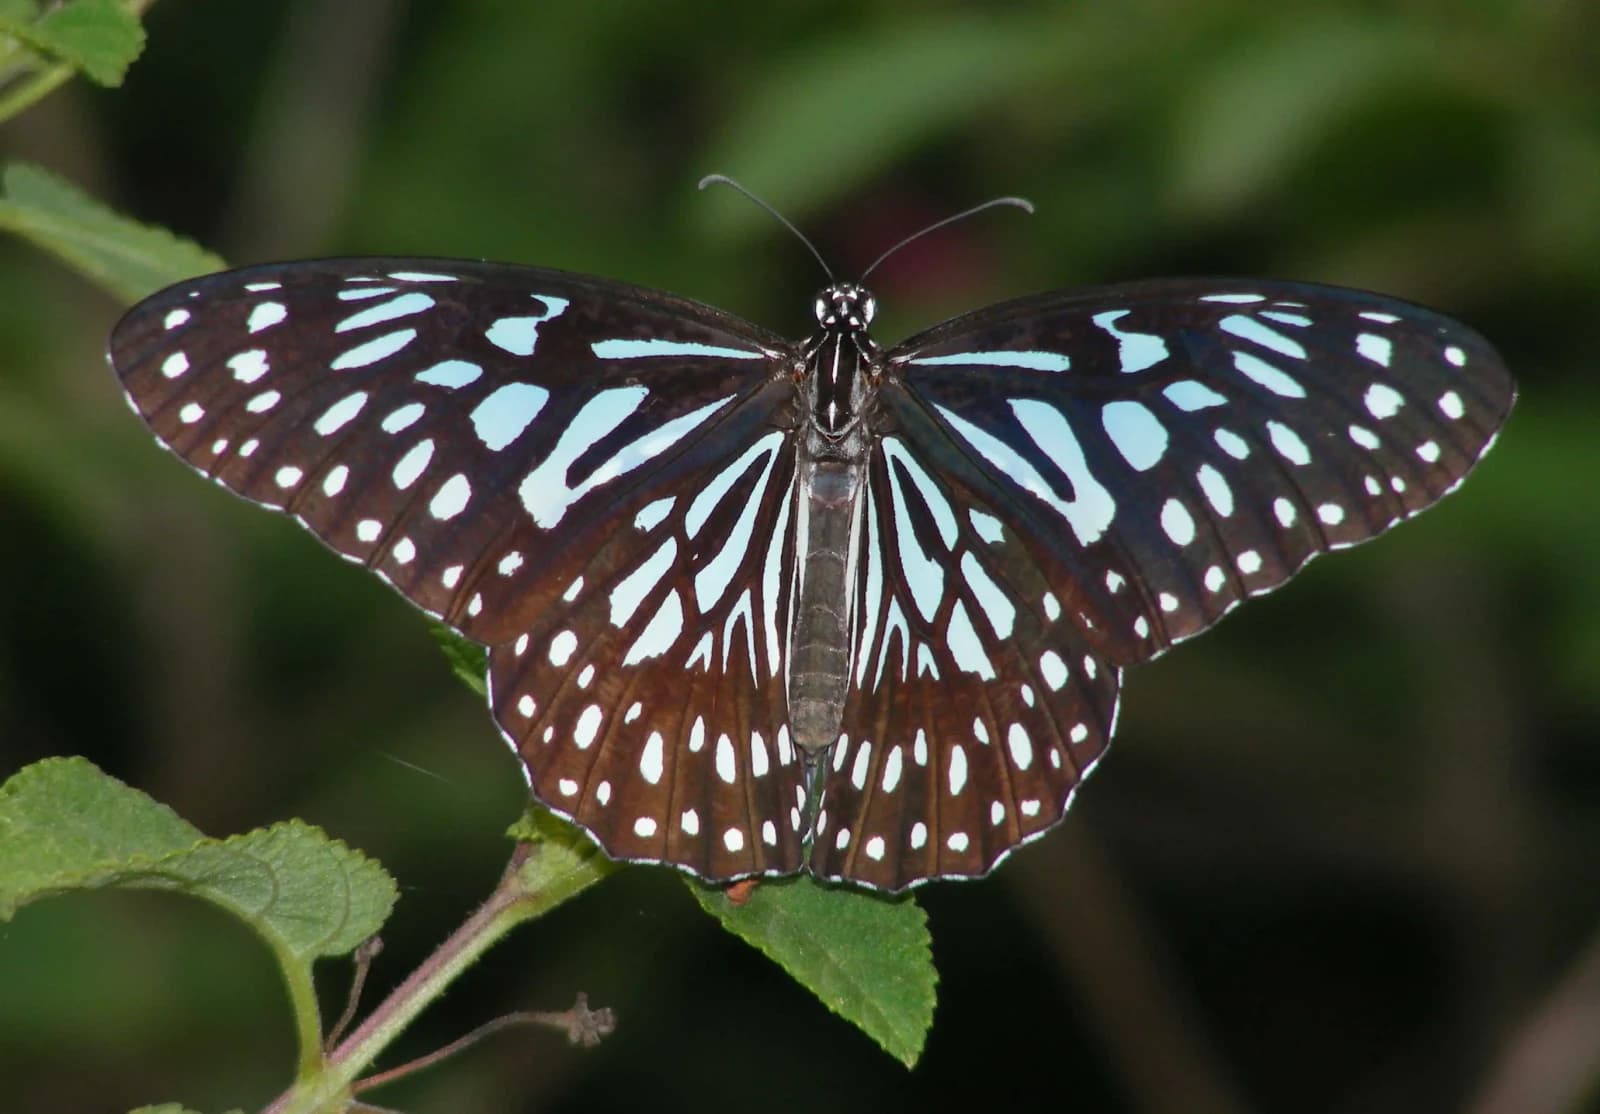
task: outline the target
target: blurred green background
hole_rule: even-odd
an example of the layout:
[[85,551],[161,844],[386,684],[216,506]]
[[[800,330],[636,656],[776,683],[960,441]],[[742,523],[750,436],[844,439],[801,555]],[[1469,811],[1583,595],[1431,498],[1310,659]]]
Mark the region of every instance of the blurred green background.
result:
[[[846,276],[917,226],[998,193],[1027,195],[1039,214],[992,213],[921,241],[874,275],[884,342],[965,308],[1050,287],[1183,273],[1264,274],[1367,286],[1440,307],[1494,339],[1519,378],[1523,395],[1499,446],[1457,497],[1377,544],[1315,564],[1294,585],[1127,680],[1119,740],[1063,827],[982,882],[925,887],[943,986],[925,1061],[909,1074],[704,915],[669,871],[632,868],[508,940],[402,1040],[389,1062],[433,1048],[499,1011],[566,1007],[578,989],[621,1014],[617,1036],[586,1053],[538,1031],[509,1034],[372,1099],[413,1112],[994,1109],[1158,1112],[1600,1111],[1600,387],[1600,11],[1591,3],[1042,3],[454,3],[169,1],[151,11],[149,49],[120,91],[70,86],[0,130],[0,156],[48,165],[128,214],[193,237],[238,263],[355,251],[505,258],[609,275],[702,299],[799,335],[820,277],[800,246],[732,192],[695,193],[702,173],[731,173],[789,214]],[[499,873],[523,783],[478,700],[453,680],[414,611],[292,525],[225,496],[160,451],[126,409],[103,361],[103,338],[123,307],[39,252],[8,240],[0,256],[0,777],[47,754],[83,754],[218,835],[300,815],[384,861],[404,886],[371,993],[391,987],[477,903]],[[178,898],[104,893],[40,903],[0,928],[0,1106],[34,1114],[112,1110],[168,1098],[205,1110],[261,1105],[290,1079],[288,1010],[264,949],[223,915]],[[337,1013],[346,971],[328,964],[324,990]]]

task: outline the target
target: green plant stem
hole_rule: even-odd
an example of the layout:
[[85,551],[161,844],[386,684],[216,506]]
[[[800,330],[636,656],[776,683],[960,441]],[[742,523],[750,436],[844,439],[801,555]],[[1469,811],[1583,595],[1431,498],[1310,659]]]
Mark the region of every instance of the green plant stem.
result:
[[74,76],[76,72],[72,67],[58,63],[41,70],[20,82],[16,88],[0,98],[0,122],[4,122],[45,97]]
[[[264,1114],[311,1114],[344,1109],[350,1100],[352,1084],[409,1024],[488,949],[515,926],[545,913],[609,873],[614,867],[591,848],[580,852],[552,841],[520,844],[494,892],[431,956],[398,986],[325,1060],[316,1054],[316,1037],[312,1037],[310,1058],[302,1046],[302,1069],[294,1085],[265,1108]],[[308,1038],[303,1018],[299,1026],[302,1042]]]

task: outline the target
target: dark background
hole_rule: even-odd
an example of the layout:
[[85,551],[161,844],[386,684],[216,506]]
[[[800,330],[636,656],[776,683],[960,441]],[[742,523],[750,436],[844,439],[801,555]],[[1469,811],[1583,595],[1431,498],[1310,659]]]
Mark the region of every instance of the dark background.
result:
[[[993,194],[1026,194],[1039,215],[994,212],[926,239],[874,275],[884,342],[959,310],[1048,287],[1185,273],[1269,275],[1348,283],[1420,300],[1467,320],[1501,346],[1523,393],[1499,446],[1457,497],[1381,542],[1315,565],[1291,587],[1129,679],[1118,742],[1062,828],[982,882],[925,887],[942,997],[923,1063],[909,1074],[703,914],[668,870],[629,869],[503,943],[403,1040],[388,1063],[429,1050],[502,1010],[565,1007],[579,989],[621,1013],[619,1033],[596,1051],[568,1050],[553,1033],[514,1031],[374,1100],[411,1111],[941,1110],[1006,1104],[1077,1111],[1600,1111],[1600,438],[1600,16],[1586,3],[898,3],[274,3],[171,1],[152,10],[148,53],[116,92],[71,85],[0,131],[0,155],[43,163],[138,219],[170,226],[241,263],[348,251],[487,256],[606,274],[707,300],[789,333],[805,332],[818,273],[797,243],[732,192],[694,192],[706,171],[735,174],[811,234],[838,271],[850,275],[905,232]],[[300,815],[382,860],[404,886],[373,981],[381,994],[480,901],[501,869],[523,784],[478,700],[452,679],[416,612],[292,525],[226,497],[159,451],[124,407],[101,352],[121,306],[52,259],[11,240],[0,244],[0,777],[47,754],[83,754],[218,835]],[[293,1049],[283,994],[264,948],[226,916],[181,898],[106,892],[31,905],[0,931],[0,1105],[32,1114],[108,1110],[169,1098],[206,1110],[259,1105],[289,1081]],[[327,963],[323,987],[335,1013],[347,971]]]

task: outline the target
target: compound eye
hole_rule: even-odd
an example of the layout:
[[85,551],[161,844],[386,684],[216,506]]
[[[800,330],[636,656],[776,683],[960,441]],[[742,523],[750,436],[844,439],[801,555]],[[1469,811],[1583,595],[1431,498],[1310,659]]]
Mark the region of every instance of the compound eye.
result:
[[863,326],[871,323],[876,313],[876,300],[873,295],[864,292],[859,304],[859,315]]
[[833,309],[831,302],[824,296],[819,294],[815,299],[813,309],[814,315],[819,324],[826,325],[832,315]]

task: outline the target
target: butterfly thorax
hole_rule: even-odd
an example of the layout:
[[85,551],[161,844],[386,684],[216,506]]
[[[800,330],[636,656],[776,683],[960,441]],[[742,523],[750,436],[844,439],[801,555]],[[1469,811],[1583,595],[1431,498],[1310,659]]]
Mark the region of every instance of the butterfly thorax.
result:
[[872,295],[861,286],[838,284],[821,291],[814,305],[819,331],[807,345],[804,386],[809,424],[799,448],[796,518],[795,585],[788,660],[788,698],[790,722],[797,743],[809,756],[824,752],[838,738],[848,685],[862,501],[870,443],[866,416],[878,372],[878,348],[866,332],[876,306]]

